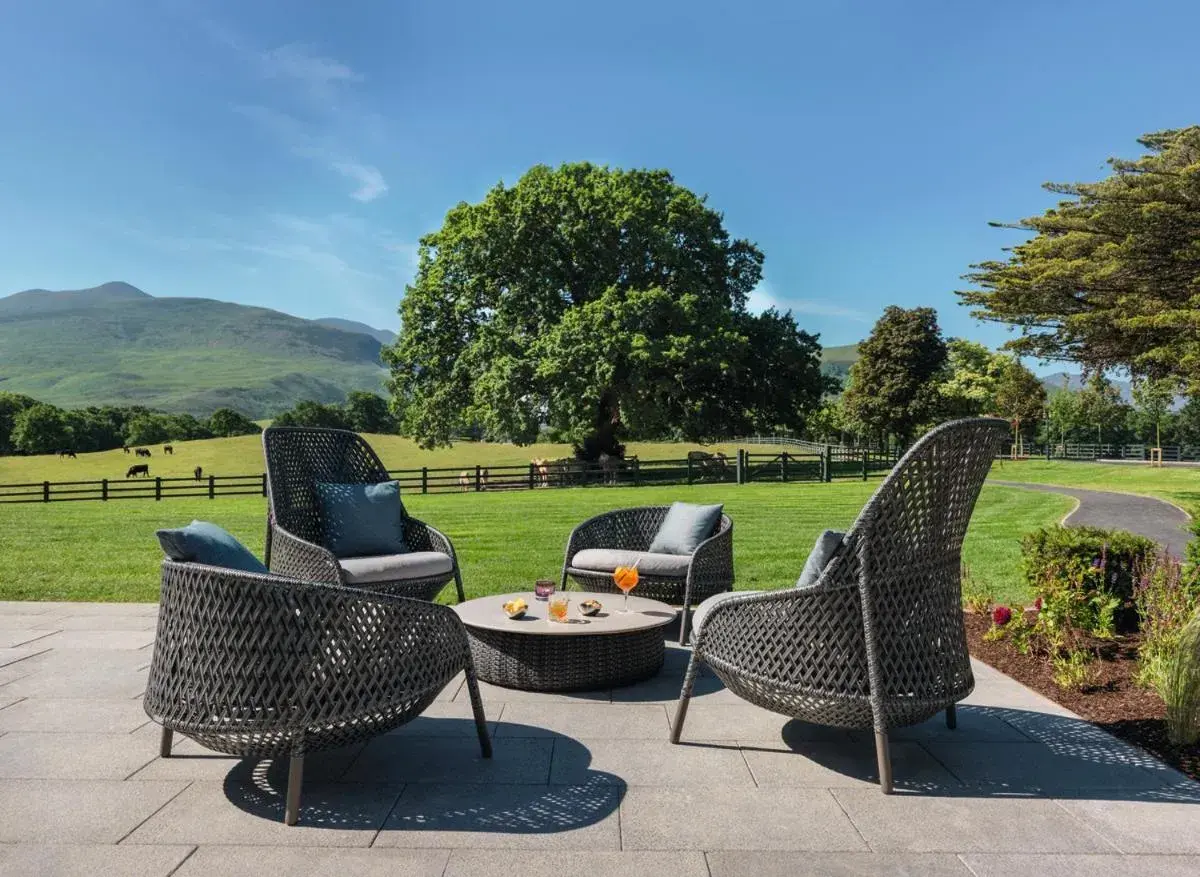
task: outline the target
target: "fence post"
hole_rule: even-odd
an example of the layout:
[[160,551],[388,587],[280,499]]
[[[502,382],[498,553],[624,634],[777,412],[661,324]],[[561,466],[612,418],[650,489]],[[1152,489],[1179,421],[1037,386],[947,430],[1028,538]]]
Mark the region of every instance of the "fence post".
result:
[[482,488],[481,481],[481,466],[476,464],[475,469],[475,488],[476,492],[480,492]]
[[421,470],[421,494],[428,494],[428,467],[423,466]]
[[107,501],[108,497],[108,478],[102,479],[101,492],[101,497],[102,501]]
[[531,461],[528,465],[528,489],[533,490],[535,487],[535,466]]
[[633,471],[633,480],[634,486],[639,486],[641,482],[640,475],[640,459],[635,457],[632,467]]
[[687,458],[687,484],[692,486],[693,482],[693,461],[690,455]]
[[824,448],[823,458],[824,466],[824,481],[829,484],[832,480],[832,446],[827,444]]
[[738,448],[736,452],[735,475],[735,483],[739,485],[743,484],[743,457],[744,449]]
[[161,476],[155,476],[155,500],[157,501],[161,500],[162,486],[162,480]]
[[208,499],[215,499],[215,476],[211,474],[208,477]]
[[50,502],[50,481],[43,481],[43,502]]
[[780,454],[780,460],[781,480],[787,482],[789,478],[788,467],[788,461],[789,457],[788,453],[785,451]]
[[262,485],[261,483],[262,496],[265,497],[268,495],[268,485],[267,474],[265,471],[262,475]]

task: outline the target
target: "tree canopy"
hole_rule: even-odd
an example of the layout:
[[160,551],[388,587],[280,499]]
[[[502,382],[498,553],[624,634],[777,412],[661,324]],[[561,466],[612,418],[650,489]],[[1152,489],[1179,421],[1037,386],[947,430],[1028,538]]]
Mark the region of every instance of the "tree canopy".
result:
[[1147,377],[1173,376],[1200,388],[1200,126],[1148,134],[1138,141],[1148,152],[1135,160],[1110,159],[1111,176],[1094,183],[1045,184],[1048,191],[1069,197],[1041,215],[1019,221],[1015,227],[1035,233],[1031,239],[1012,248],[1009,258],[976,264],[966,278],[979,288],[960,292],[962,302],[975,308],[974,315],[1020,328],[1021,336],[1009,342],[1011,350],[1043,359],[1077,361],[1093,372],[1117,366]]
[[861,425],[867,434],[896,436],[902,445],[909,443],[917,428],[936,419],[941,411],[942,399],[939,389],[947,361],[947,346],[938,324],[936,310],[926,307],[909,309],[889,305],[874,326],[869,337],[859,345],[859,358],[851,368],[849,384],[844,397],[847,418]]
[[800,428],[828,385],[820,374],[817,338],[799,329],[789,313],[749,314],[747,296],[761,280],[762,253],[749,241],[731,238],[720,215],[663,170],[621,170],[581,163],[530,169],[512,188],[499,183],[479,204],[460,203],[447,214],[442,228],[421,238],[418,273],[401,304],[401,334],[386,356],[392,372],[393,405],[402,430],[426,446],[446,443],[455,435],[477,427],[486,437],[524,443],[535,442],[542,425],[579,446],[600,430],[642,438],[675,437],[696,440],[757,428]]

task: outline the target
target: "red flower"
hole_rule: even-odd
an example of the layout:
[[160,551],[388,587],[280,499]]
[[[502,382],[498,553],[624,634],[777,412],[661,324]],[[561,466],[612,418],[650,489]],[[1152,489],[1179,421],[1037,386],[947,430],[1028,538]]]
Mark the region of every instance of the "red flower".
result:
[[1040,612],[1043,607],[1043,600],[1041,596],[1040,596],[1035,599],[1034,607],[1035,611]]
[[992,613],[992,619],[995,625],[999,626],[1003,626],[1009,623],[1012,618],[1012,611],[1009,607],[1001,605],[995,607]]

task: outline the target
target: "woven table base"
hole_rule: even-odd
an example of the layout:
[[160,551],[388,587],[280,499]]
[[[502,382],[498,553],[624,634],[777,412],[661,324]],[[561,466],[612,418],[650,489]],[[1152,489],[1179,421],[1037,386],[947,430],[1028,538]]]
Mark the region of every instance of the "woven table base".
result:
[[665,649],[663,631],[658,627],[641,630],[592,636],[535,636],[467,627],[472,655],[480,679],[499,686],[530,691],[568,691],[589,690],[633,684],[655,675],[664,663]]

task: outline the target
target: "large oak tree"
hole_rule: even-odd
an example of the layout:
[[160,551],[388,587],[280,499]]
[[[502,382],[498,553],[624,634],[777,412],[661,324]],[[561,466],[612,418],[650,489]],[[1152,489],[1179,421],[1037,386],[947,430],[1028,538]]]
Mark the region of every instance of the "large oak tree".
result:
[[479,204],[461,203],[449,211],[440,230],[421,238],[417,276],[401,302],[401,335],[385,355],[392,371],[391,390],[401,429],[427,446],[446,443],[459,432],[478,429],[489,438],[531,443],[546,423],[560,436],[585,448],[599,429],[615,447],[615,426],[633,438],[677,437],[696,440],[773,427],[799,429],[825,389],[816,337],[798,329],[790,315],[769,311],[756,317],[746,310],[747,296],[761,279],[762,254],[753,243],[729,236],[720,214],[662,170],[621,170],[580,163],[530,169],[514,186],[496,185]]
[[1110,159],[1112,174],[1099,182],[1045,185],[1049,191],[1069,197],[1054,208],[1016,224],[1035,236],[1012,248],[1009,258],[977,264],[967,278],[979,288],[958,293],[965,304],[975,307],[975,316],[1019,327],[1022,335],[1007,345],[1016,352],[1045,359],[1078,361],[1093,371],[1120,366],[1141,377],[1175,377],[1200,388],[1200,126],[1148,134],[1139,141],[1148,151],[1136,160]]

